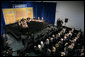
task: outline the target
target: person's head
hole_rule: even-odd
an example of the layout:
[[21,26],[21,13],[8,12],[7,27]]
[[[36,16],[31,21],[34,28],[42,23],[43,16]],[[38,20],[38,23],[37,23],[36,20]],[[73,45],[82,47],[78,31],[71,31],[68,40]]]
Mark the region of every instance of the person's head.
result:
[[48,48],[47,51],[50,52],[52,51]]
[[63,32],[67,31],[66,30],[66,28],[63,28]]
[[36,20],[36,17],[32,18],[35,20]]
[[34,47],[35,48],[37,48],[36,44]]
[[51,36],[50,40],[53,41],[53,38]]
[[68,38],[69,34],[69,33],[67,33],[66,35]]
[[41,46],[42,45],[38,44],[38,48],[41,48]]
[[22,23],[24,20],[24,18],[22,18],[21,21]]
[[74,43],[70,44],[72,45],[73,48],[75,44]]
[[42,20],[44,20],[44,17],[42,17]]
[[76,29],[73,27],[72,30],[72,32]]
[[64,37],[65,40],[67,38],[65,34]]
[[49,41],[48,37],[46,40],[47,41]]
[[80,36],[81,32],[78,32],[77,36]]
[[40,17],[38,17],[38,20],[40,20]]
[[56,48],[60,46],[59,45],[57,42],[55,45]]
[[68,44],[66,41],[65,46]]
[[30,20],[29,16],[27,19],[28,20]]
[[46,42],[46,44],[49,44],[49,39],[47,37]]
[[59,36],[62,34],[58,33]]
[[63,41],[63,38],[61,38],[61,41]]
[[54,33],[52,36],[53,37],[55,37]]
[[53,51],[55,54],[56,50],[56,49],[53,45],[52,49],[52,53]]
[[43,44],[44,44],[42,40],[40,43]]
[[38,46],[38,48],[41,52],[42,47],[39,43]]
[[61,56],[65,56],[65,52],[61,52]]

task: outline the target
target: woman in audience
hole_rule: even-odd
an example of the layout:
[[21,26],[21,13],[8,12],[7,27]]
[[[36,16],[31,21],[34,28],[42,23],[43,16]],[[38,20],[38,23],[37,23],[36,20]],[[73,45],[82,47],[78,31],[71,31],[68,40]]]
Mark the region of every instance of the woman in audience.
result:
[[65,56],[66,55],[65,52],[61,52],[61,56]]
[[53,45],[52,50],[52,54],[54,57],[56,53],[56,49]]

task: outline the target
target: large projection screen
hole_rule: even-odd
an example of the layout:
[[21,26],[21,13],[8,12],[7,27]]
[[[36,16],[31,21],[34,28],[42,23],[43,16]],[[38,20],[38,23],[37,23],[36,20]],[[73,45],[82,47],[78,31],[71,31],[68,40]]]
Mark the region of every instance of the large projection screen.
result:
[[15,21],[14,17],[14,13],[13,9],[3,9],[4,18],[5,20],[5,24],[8,24],[16,22]]
[[33,7],[27,7],[25,8],[11,8],[7,9],[3,9],[2,8],[5,21],[5,24],[9,24],[14,23],[17,21],[19,21],[23,18],[26,19],[28,17],[33,18]]
[[14,8],[15,15],[16,21],[18,20],[22,20],[20,19],[24,18],[26,19],[27,18],[26,9],[27,8]]

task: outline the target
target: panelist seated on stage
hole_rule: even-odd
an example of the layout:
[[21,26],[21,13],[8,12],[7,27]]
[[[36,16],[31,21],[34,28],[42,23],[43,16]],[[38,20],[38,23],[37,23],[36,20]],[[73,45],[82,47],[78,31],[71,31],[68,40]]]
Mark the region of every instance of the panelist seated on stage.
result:
[[40,17],[38,17],[38,20],[40,20]]
[[39,16],[37,21],[36,19],[36,22],[44,22],[44,18],[42,16],[42,21]]
[[27,21],[28,22],[32,21],[39,22],[44,22],[44,19],[43,16],[41,21],[39,16],[37,20],[36,17],[32,18],[29,18],[28,16]]

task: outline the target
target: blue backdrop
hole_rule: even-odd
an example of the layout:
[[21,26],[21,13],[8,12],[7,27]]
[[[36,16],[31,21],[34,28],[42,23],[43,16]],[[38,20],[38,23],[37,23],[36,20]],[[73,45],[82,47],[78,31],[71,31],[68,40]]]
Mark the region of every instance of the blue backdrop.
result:
[[[36,17],[44,17],[45,21],[50,23],[54,24],[55,18],[56,4],[57,3],[53,3],[41,2],[36,2],[22,1],[2,1],[1,4],[1,9],[8,8],[13,8],[13,5],[16,4],[27,4],[27,7],[33,7],[33,16]],[[3,27],[5,26],[5,23],[2,10],[1,11],[1,35],[4,31]]]

